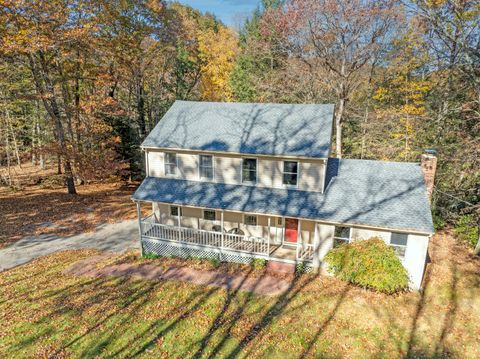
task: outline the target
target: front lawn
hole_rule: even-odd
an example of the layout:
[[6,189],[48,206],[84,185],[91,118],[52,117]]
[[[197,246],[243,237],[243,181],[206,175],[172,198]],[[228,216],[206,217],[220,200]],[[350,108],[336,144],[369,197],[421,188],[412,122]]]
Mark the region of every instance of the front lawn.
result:
[[428,267],[425,292],[388,296],[358,289],[331,278],[304,275],[297,279],[286,294],[279,297],[262,297],[250,293],[230,291],[178,282],[136,280],[124,278],[101,278],[77,277],[62,273],[70,265],[95,253],[91,251],[73,251],[56,254],[0,274],[0,357],[50,356],[69,357],[129,357],[140,356],[163,357],[256,357],[260,356],[289,357],[452,357],[480,357],[480,261],[472,257],[467,249],[458,244],[447,234],[439,234],[431,246],[432,263]]

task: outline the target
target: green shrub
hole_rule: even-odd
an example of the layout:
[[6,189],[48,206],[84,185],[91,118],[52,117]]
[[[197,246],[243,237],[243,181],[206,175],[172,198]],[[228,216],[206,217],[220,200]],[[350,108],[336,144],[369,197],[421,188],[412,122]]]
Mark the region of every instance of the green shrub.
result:
[[300,262],[296,264],[295,269],[295,275],[298,276],[303,274],[306,273],[307,269],[307,267],[304,262]]
[[156,259],[161,258],[161,256],[155,253],[151,252],[145,252],[147,253],[143,253],[142,258],[147,259]]
[[266,259],[258,258],[253,258],[250,263],[252,267],[256,270],[262,270],[266,267],[267,263],[267,261]]
[[433,222],[435,230],[439,230],[443,229],[446,225],[446,223],[439,213],[434,212],[433,215]]
[[475,247],[477,243],[479,234],[478,231],[478,226],[476,222],[475,223],[475,218],[473,214],[469,214],[471,215],[466,215],[460,216],[455,225],[454,230],[455,233],[458,238],[473,247]]
[[386,245],[383,240],[377,237],[374,237],[367,240],[361,240],[342,245],[330,251],[325,258],[331,272],[337,277],[348,282],[367,288],[390,294],[398,291],[407,289],[409,281],[408,274],[396,254],[393,248]]
[[213,268],[217,268],[220,267],[221,263],[221,261],[215,258],[209,258],[211,259],[207,259],[207,260]]

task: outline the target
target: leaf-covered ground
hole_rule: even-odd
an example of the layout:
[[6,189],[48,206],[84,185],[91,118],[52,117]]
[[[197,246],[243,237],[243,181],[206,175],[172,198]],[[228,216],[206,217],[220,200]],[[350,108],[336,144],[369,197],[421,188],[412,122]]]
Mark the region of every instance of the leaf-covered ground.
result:
[[[137,356],[168,357],[235,357],[279,356],[284,357],[402,357],[406,356],[475,358],[480,356],[480,262],[448,235],[442,234],[437,236],[431,247],[432,262],[428,268],[425,292],[388,296],[358,289],[331,278],[303,276],[296,280],[284,295],[277,297],[264,297],[244,292],[227,291],[220,288],[197,286],[183,282],[134,280],[125,278],[94,278],[73,276],[64,272],[72,264],[93,255],[95,251],[72,251],[55,254],[0,274],[0,357],[48,356],[89,357],[96,355],[103,357],[132,357]],[[131,256],[111,257],[99,266],[141,260]],[[160,260],[147,260],[161,266],[180,262],[172,259]],[[193,267],[209,270],[213,264],[192,263]],[[257,271],[251,273],[251,278],[259,278]]]
[[76,187],[79,194],[74,196],[67,194],[64,186],[54,186],[54,188],[46,188],[41,185],[34,185],[26,186],[23,190],[15,192],[5,187],[0,187],[0,248],[26,236],[45,234],[53,234],[61,236],[66,236],[94,230],[99,225],[103,223],[114,223],[122,220],[136,217],[136,206],[129,200],[136,188],[136,184],[95,183]]

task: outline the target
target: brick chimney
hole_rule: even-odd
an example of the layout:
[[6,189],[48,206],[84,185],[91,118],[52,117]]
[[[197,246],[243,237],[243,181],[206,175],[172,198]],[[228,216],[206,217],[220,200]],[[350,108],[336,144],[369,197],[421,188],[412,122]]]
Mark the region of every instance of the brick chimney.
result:
[[421,166],[425,181],[428,196],[431,202],[433,190],[436,171],[437,163],[436,150],[426,150],[424,154],[422,154],[421,159]]

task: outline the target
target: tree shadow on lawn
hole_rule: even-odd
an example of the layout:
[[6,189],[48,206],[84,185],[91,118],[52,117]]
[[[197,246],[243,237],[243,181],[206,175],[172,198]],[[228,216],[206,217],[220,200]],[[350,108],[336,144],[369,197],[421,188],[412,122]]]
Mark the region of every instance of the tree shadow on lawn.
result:
[[[459,296],[463,290],[460,286],[469,287],[467,283],[460,284],[460,280],[468,280],[468,269],[466,272],[461,262],[468,262],[468,253],[459,253],[461,260],[447,254],[453,251],[457,252],[457,244],[450,244],[444,234],[438,234],[430,244],[429,250],[432,261],[427,265],[424,277],[423,288],[416,297],[405,297],[405,301],[399,301],[393,305],[405,305],[404,312],[398,312],[398,316],[394,316],[397,312],[385,308],[374,303],[371,307],[377,317],[382,322],[387,323],[386,328],[388,332],[387,337],[392,339],[387,343],[379,340],[378,347],[378,354],[384,353],[387,349],[386,345],[390,343],[395,345],[399,356],[411,358],[442,358],[458,356],[448,343],[448,335],[454,331],[454,327],[459,324],[456,320],[457,314],[460,309]],[[411,324],[402,325],[407,319]],[[425,328],[425,322],[428,322],[428,329]],[[472,274],[478,276],[478,271]]]
[[[264,339],[274,336],[281,337],[275,324],[281,318],[289,320],[296,317],[306,319],[305,326],[299,327],[300,323],[292,323],[291,330],[301,330],[302,348],[293,355],[303,358],[320,355],[316,346],[322,336],[335,320],[344,303],[352,300],[351,292],[354,288],[346,284],[338,290],[332,291],[337,284],[333,282],[324,287],[308,286],[323,279],[312,275],[296,276],[286,291],[278,297],[266,298],[250,293],[240,293],[241,285],[249,278],[255,278],[257,285],[266,274],[256,275],[250,267],[241,284],[230,288],[224,293],[222,288],[197,286],[182,284],[180,290],[185,292],[185,298],[179,296],[171,284],[165,289],[166,281],[149,281],[106,277],[66,283],[64,287],[44,290],[41,295],[34,295],[27,300],[46,304],[48,309],[42,317],[32,324],[41,326],[71,313],[74,318],[86,315],[86,320],[81,332],[72,337],[67,333],[67,341],[56,348],[55,354],[69,349],[83,356],[100,355],[106,347],[114,348],[107,356],[140,356],[154,348],[162,337],[181,328],[186,320],[191,325],[199,325],[193,332],[203,331],[204,326],[198,322],[190,323],[198,311],[206,312],[205,304],[213,298],[214,315],[208,319],[208,326],[198,339],[192,336],[183,340],[180,350],[184,355],[196,357],[232,357],[258,355],[258,351],[268,354],[270,348]],[[456,353],[448,345],[447,337],[456,323],[459,301],[458,284],[465,268],[460,268],[453,259],[449,265],[451,278],[447,279],[449,294],[439,303],[446,308],[441,325],[433,327],[434,344],[416,340],[425,330],[424,320],[436,309],[430,303],[438,291],[438,273],[432,272],[432,266],[427,268],[424,285],[426,290],[418,295],[402,294],[397,297],[384,297],[378,295],[379,301],[368,302],[377,295],[360,296],[366,301],[365,308],[373,313],[378,320],[378,325],[387,332],[369,339],[376,349],[367,355],[375,357],[390,353],[403,357],[448,357]],[[59,335],[49,326],[16,344],[15,349],[21,350],[46,337]],[[145,323],[144,317],[156,308],[154,302],[161,300],[166,303],[146,327],[133,327],[134,323]],[[43,287],[64,261],[51,267],[46,267],[49,273],[38,285]],[[308,321],[304,311],[320,309],[318,320]],[[395,306],[405,304],[405,312],[397,310]],[[435,253],[436,247],[432,245],[432,256],[438,265]],[[326,305],[314,305],[324,297]],[[102,304],[106,304],[105,313],[101,314]],[[77,302],[84,295],[85,301]]]

